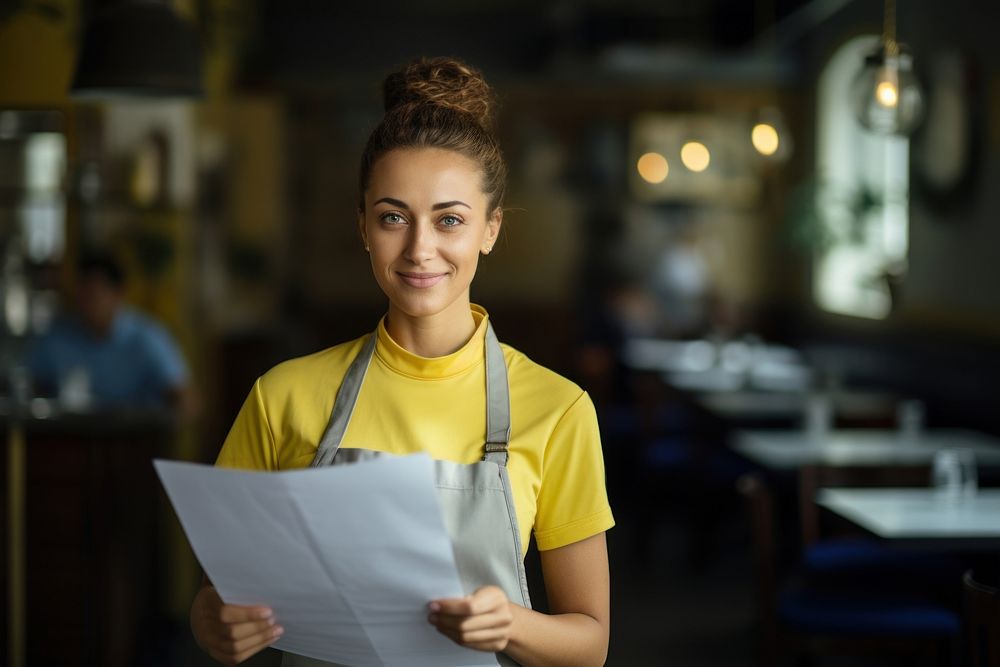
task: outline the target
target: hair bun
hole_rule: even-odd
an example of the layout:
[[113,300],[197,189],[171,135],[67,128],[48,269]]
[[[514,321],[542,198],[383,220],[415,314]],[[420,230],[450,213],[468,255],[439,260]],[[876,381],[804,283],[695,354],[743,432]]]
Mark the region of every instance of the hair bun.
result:
[[482,127],[488,130],[493,128],[496,104],[495,95],[483,76],[478,70],[456,59],[444,57],[421,58],[410,63],[400,70],[388,75],[383,84],[384,107],[387,113],[400,107],[428,104],[453,109],[473,116]]

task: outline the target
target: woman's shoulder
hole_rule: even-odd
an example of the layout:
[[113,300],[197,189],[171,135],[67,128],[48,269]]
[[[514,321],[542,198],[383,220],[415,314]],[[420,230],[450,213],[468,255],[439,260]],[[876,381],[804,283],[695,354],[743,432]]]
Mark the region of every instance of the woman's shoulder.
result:
[[540,399],[550,404],[562,404],[568,407],[582,398],[586,398],[586,394],[582,388],[571,380],[536,362],[522,352],[506,344],[501,344],[503,349],[508,370],[508,377],[512,392],[522,392],[536,400]]
[[313,353],[283,361],[272,368],[259,378],[258,383],[261,393],[268,396],[296,394],[301,392],[312,393],[331,388],[335,391],[339,386],[351,363],[360,351],[370,334],[366,334],[356,339],[335,345]]

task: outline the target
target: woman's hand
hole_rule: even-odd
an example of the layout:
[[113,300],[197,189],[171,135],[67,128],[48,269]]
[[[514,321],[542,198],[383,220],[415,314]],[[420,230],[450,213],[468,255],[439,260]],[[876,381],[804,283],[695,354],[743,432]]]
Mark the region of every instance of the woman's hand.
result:
[[276,623],[271,609],[263,606],[241,606],[224,604],[214,587],[206,583],[199,591],[193,601],[191,611],[191,628],[198,645],[215,660],[227,665],[236,665],[262,650],[278,639],[284,630]]
[[495,652],[504,650],[509,642],[513,620],[513,616],[508,598],[504,591],[498,586],[486,586],[476,590],[470,597],[435,600],[429,604],[430,613],[428,619],[439,631],[460,645],[477,650]]

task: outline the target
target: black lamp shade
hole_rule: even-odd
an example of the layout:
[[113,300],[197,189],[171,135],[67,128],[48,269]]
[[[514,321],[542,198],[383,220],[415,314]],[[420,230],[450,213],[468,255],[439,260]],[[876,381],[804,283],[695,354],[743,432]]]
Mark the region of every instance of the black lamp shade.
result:
[[80,98],[134,97],[199,97],[203,95],[201,49],[194,27],[179,17],[166,2],[138,0],[118,4],[104,8],[93,17],[84,33],[70,94]]

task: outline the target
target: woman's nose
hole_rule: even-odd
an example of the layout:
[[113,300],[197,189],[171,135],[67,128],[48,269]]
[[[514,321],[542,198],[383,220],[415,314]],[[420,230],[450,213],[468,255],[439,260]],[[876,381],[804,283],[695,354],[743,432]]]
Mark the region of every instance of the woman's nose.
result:
[[433,231],[429,229],[427,225],[418,222],[410,226],[405,253],[406,258],[416,263],[428,259],[434,255]]

